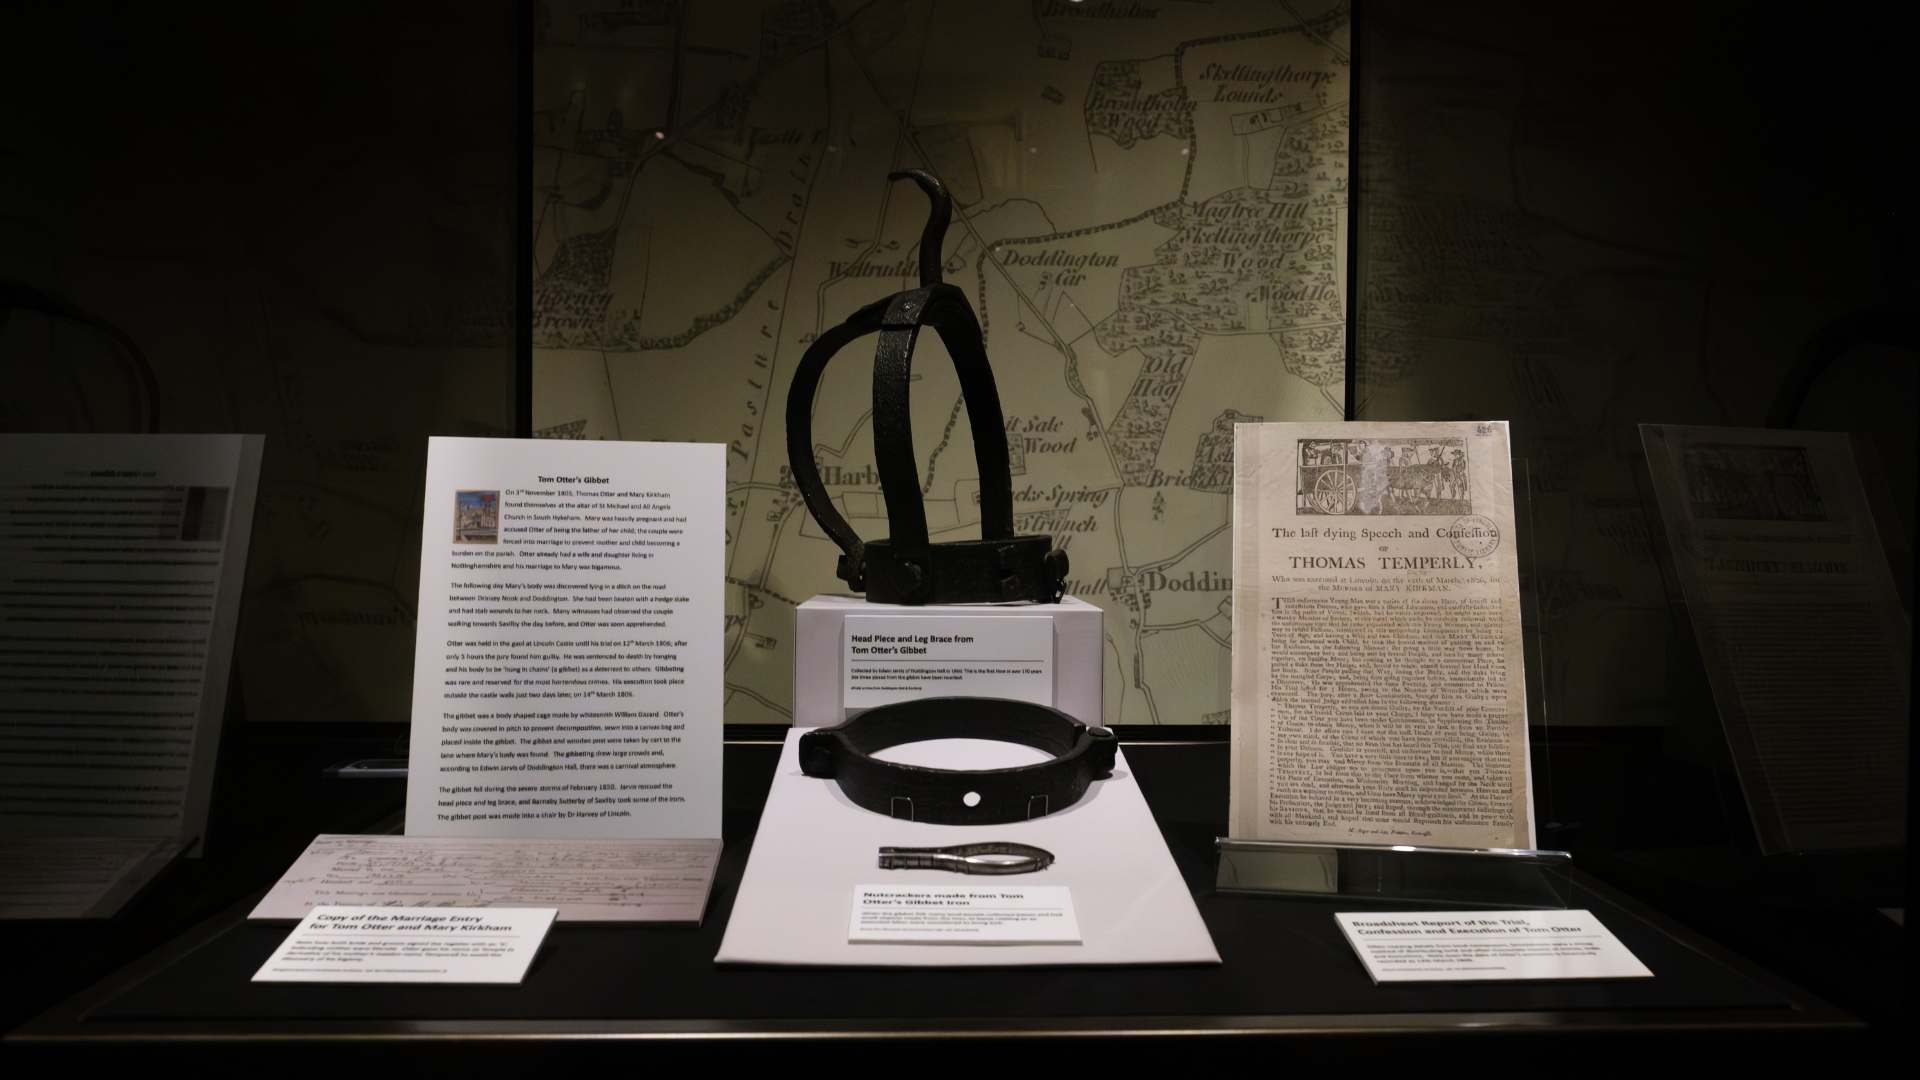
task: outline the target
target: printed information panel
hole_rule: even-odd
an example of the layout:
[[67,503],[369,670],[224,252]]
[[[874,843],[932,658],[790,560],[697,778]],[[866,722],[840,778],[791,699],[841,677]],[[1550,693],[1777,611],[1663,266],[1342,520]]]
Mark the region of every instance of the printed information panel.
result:
[[406,830],[409,836],[588,838],[719,837],[723,650],[724,447],[713,445],[434,437],[428,449]]

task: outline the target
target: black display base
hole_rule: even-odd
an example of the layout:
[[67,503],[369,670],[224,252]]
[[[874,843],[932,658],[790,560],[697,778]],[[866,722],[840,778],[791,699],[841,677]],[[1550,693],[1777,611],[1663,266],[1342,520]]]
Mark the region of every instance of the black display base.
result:
[[516,1039],[662,1039],[730,1044],[778,1039],[954,1038],[1123,1035],[1136,1047],[1140,1037],[1446,1033],[1717,1032],[1841,1034],[1861,1029],[1855,1020],[1576,872],[1570,906],[1592,910],[1657,976],[1651,979],[1375,986],[1341,935],[1332,913],[1353,908],[1350,897],[1290,898],[1238,895],[1217,890],[1214,839],[1226,825],[1226,746],[1138,744],[1124,750],[1224,961],[1219,965],[1120,968],[830,969],[719,968],[714,964],[779,750],[769,743],[727,747],[726,847],[706,922],[700,929],[568,926],[556,928],[521,987],[252,984],[249,979],[289,930],[243,923],[247,901],[10,1034],[15,1046],[310,1042],[475,1041],[474,1051],[492,1055]]

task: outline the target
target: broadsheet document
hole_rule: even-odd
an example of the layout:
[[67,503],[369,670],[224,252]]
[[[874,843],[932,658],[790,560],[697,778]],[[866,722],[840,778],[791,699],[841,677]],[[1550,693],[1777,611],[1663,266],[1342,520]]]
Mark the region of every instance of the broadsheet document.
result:
[[[0,860],[38,881],[34,889],[0,895],[0,918],[108,916],[175,853],[190,847],[205,831],[264,439],[238,435],[46,435],[0,434],[0,663],[8,677],[0,680]],[[48,838],[92,838],[69,848],[49,848]]]
[[376,835],[319,835],[248,917],[258,921],[300,920],[315,907],[346,905],[384,907],[538,907],[558,909],[560,922],[638,922],[698,925],[702,919],[721,849],[720,839],[589,839],[562,843],[533,839],[478,839]]
[[410,836],[695,838],[720,836],[725,449],[722,445],[436,438],[429,442],[406,831]]
[[1235,426],[1231,832],[1237,838],[1456,847],[1531,848],[1533,844],[1514,508],[1507,426],[1503,423],[1272,423]]
[[1643,425],[1641,431],[1672,557],[1760,844],[1767,853],[1900,845],[1905,835],[1911,625],[1900,603],[1845,433]]

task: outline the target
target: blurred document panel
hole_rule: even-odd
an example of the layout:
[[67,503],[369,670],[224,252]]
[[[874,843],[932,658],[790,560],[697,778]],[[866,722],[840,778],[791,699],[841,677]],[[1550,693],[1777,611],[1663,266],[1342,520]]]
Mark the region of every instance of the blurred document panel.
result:
[[0,837],[0,919],[111,918],[182,852],[184,845],[170,839],[145,837]]
[[[36,435],[0,434],[0,838],[151,838],[189,848],[205,829],[264,437],[232,435]],[[125,889],[125,875],[104,872],[98,864],[120,850],[129,869],[151,864],[161,845],[98,845],[77,862],[110,893]]]
[[1761,848],[1766,854],[1899,846],[1906,837],[1910,630],[1845,433],[1641,425],[1643,443],[1675,569]]

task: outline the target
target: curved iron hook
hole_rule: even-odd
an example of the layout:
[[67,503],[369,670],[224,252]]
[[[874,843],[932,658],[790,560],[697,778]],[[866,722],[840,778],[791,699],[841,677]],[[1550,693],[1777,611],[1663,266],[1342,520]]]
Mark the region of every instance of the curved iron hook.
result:
[[952,217],[952,201],[948,190],[938,178],[922,169],[905,169],[888,174],[888,181],[912,179],[930,199],[931,205],[928,220],[922,234],[919,259],[920,286],[924,288],[942,284],[942,254],[944,238]]

